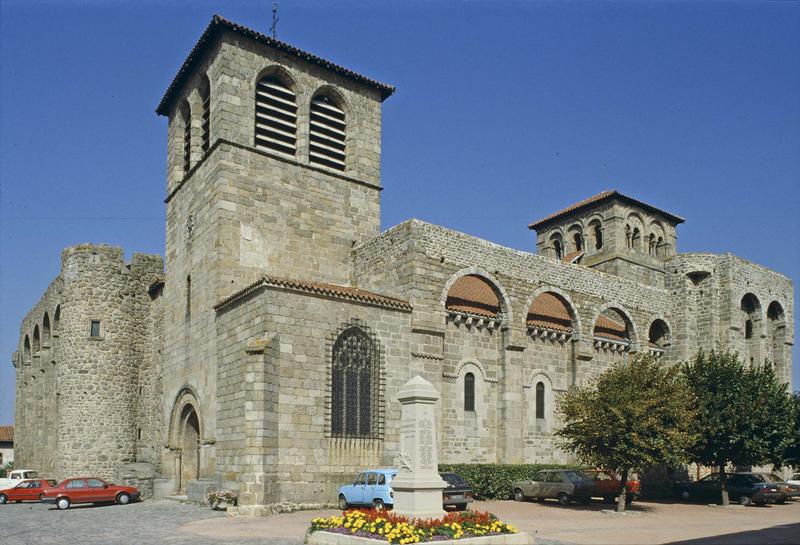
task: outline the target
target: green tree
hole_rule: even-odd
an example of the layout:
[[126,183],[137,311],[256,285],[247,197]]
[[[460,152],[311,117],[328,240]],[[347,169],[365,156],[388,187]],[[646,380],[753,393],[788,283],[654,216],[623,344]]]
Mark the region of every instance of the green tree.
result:
[[685,363],[682,367],[687,384],[697,400],[698,410],[694,426],[698,439],[690,450],[690,460],[699,464],[718,468],[720,473],[722,505],[729,505],[726,468],[730,464],[735,466],[782,465],[785,448],[791,435],[792,415],[791,397],[788,393],[786,384],[779,381],[771,364],[744,366],[736,353],[713,351],[707,354],[700,351],[691,362]]
[[800,470],[800,392],[796,392],[791,396],[792,410],[792,421],[793,423],[791,433],[784,454],[784,464]]
[[563,447],[574,452],[582,463],[620,473],[623,487],[617,503],[617,511],[624,511],[626,486],[630,471],[663,465],[675,465],[684,462],[686,449],[696,441],[690,430],[694,418],[692,394],[681,379],[679,368],[661,366],[651,355],[633,357],[630,364],[618,364],[605,371],[587,386],[571,388],[559,400],[557,406],[563,426],[555,432]]

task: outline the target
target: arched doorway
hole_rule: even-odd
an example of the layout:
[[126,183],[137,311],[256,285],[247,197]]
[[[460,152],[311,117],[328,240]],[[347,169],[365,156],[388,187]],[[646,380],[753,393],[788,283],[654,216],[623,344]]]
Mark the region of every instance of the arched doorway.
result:
[[189,481],[198,479],[199,475],[200,461],[200,427],[197,412],[191,404],[187,404],[182,408],[181,416],[179,441],[180,447],[180,467],[179,476],[180,480],[178,488],[183,494]]

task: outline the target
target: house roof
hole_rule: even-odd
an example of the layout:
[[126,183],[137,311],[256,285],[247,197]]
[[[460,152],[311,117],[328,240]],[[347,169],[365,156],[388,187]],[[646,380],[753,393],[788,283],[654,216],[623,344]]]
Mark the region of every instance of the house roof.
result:
[[0,426],[0,442],[13,442],[14,438],[14,425],[7,425],[5,426]]
[[527,226],[531,229],[538,229],[546,226],[565,216],[603,202],[616,198],[624,202],[638,206],[646,210],[663,215],[669,220],[677,224],[683,223],[685,219],[621,193],[615,190],[604,191],[586,199],[582,200],[532,223]]
[[593,334],[597,337],[606,338],[611,340],[624,341],[628,341],[630,340],[625,323],[614,319],[601,313],[595,324]]
[[329,70],[359,83],[378,90],[383,101],[395,92],[395,87],[372,79],[278,40],[246,27],[230,21],[218,15],[214,15],[211,21],[192,49],[166,91],[156,109],[157,115],[167,115],[170,106],[185,81],[192,73],[210,47],[214,44],[214,40],[218,35],[227,30]]
[[526,321],[528,326],[544,328],[562,332],[572,332],[572,322],[570,314],[564,302],[556,295],[550,292],[545,292],[537,297],[532,304],[529,310]]
[[218,302],[213,308],[217,310],[263,286],[269,286],[283,288],[298,291],[348,299],[360,302],[404,310],[412,310],[411,304],[403,300],[385,296],[357,288],[324,282],[290,279],[266,275],[257,281],[243,289]]
[[445,305],[446,309],[491,318],[496,318],[500,310],[500,303],[497,295],[491,285],[481,277],[473,275],[466,275],[458,279],[449,290]]

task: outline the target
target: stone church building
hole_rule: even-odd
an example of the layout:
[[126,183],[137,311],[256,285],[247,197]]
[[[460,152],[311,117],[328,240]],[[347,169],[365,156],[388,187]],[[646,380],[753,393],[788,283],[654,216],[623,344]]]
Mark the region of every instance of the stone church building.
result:
[[571,460],[553,441],[555,397],[636,353],[652,352],[669,365],[714,347],[737,349],[747,361],[771,360],[783,380],[790,382],[794,291],[790,278],[730,254],[677,253],[677,231],[682,217],[615,191],[605,191],[528,225],[536,234],[536,253],[521,252],[414,218],[381,232],[381,107],[395,89],[215,15],[172,81],[155,112],[167,118],[166,256],[136,254],[125,264],[122,248],[85,244],[63,250],[61,271],[23,321],[13,363],[16,369],[16,462],[59,478],[81,474],[135,480],[158,495],[200,494],[211,485],[237,489],[248,512],[263,512],[278,502],[319,503],[335,500],[335,487],[361,467],[394,465],[399,451],[399,387],[420,374],[439,390],[438,422],[441,462],[558,463]]

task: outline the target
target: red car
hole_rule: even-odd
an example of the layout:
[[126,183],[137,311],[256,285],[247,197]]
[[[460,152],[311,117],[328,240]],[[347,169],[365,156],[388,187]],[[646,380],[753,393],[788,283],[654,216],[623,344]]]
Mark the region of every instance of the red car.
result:
[[124,505],[139,499],[140,493],[135,487],[115,485],[98,478],[88,477],[66,479],[54,487],[45,489],[42,498],[42,503],[53,503],[61,510],[68,509],[71,504],[115,502],[119,504]]
[[[618,476],[613,474],[597,470],[584,471],[588,475],[595,481],[595,487],[594,496],[602,496],[606,502],[612,502],[619,494],[622,488],[622,484]],[[640,484],[639,480],[629,479],[626,484],[626,501],[629,503],[638,498],[640,490]]]
[[56,485],[56,480],[34,479],[28,479],[18,483],[15,487],[3,490],[0,490],[0,504],[5,504],[12,501],[18,502],[27,501],[39,501],[44,490]]

